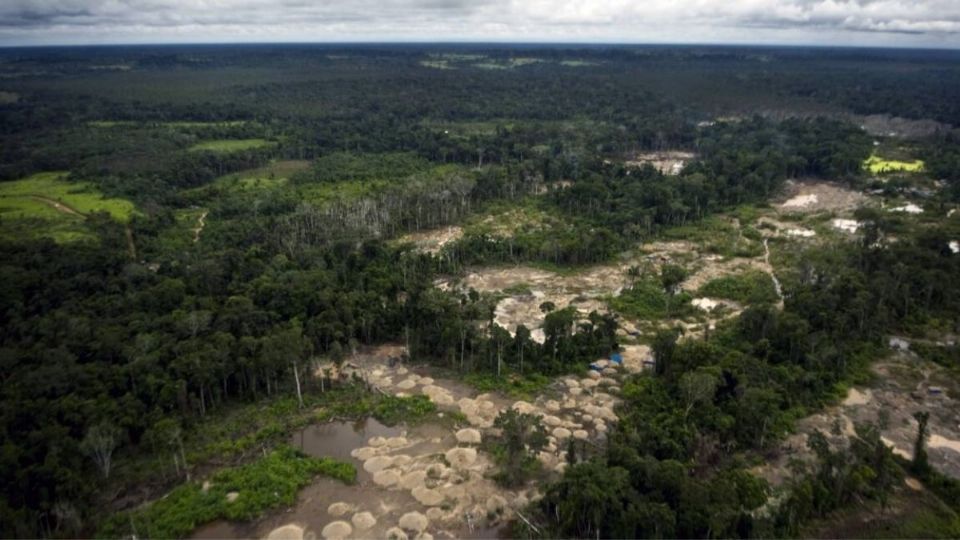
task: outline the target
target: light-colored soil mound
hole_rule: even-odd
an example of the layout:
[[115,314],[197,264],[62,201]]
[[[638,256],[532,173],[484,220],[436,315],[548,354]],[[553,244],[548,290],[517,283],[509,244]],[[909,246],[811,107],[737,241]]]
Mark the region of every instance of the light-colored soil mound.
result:
[[304,536],[304,529],[300,526],[293,524],[288,524],[274,529],[267,535],[266,540],[303,540]]
[[426,516],[418,512],[408,512],[401,517],[398,523],[399,527],[406,530],[421,532],[425,530],[429,524],[429,521]]
[[376,525],[377,521],[375,517],[369,512],[361,512],[354,515],[351,520],[354,528],[359,532],[365,531]]
[[322,537],[329,540],[338,539],[346,539],[352,532],[352,526],[347,521],[334,521],[324,527],[321,533]]

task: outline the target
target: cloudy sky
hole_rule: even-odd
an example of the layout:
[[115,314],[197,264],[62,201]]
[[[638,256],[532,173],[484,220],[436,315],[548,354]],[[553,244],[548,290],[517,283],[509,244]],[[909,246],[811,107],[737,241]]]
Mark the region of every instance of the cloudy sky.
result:
[[906,46],[960,48],[960,0],[0,0],[0,45],[120,43],[419,41],[517,41],[658,43],[735,43]]

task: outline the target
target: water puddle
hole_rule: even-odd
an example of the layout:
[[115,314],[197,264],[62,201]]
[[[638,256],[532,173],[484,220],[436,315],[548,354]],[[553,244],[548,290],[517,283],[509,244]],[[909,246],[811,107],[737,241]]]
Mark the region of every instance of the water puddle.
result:
[[333,422],[322,424],[311,425],[294,434],[289,441],[290,445],[313,457],[328,457],[348,462],[356,461],[350,454],[354,449],[366,446],[368,440],[374,437],[394,437],[402,434],[403,429],[399,427],[389,427],[372,418],[356,422]]

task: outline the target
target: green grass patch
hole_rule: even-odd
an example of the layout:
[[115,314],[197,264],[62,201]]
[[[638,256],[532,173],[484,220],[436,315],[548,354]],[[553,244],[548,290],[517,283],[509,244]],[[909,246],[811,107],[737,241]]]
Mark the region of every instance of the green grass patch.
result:
[[[36,202],[45,204],[59,214],[75,215],[70,213],[70,209],[81,214],[89,214],[95,212],[107,212],[115,219],[122,222],[128,222],[135,211],[133,203],[123,199],[105,198],[99,190],[91,184],[82,182],[71,182],[66,180],[66,172],[47,172],[36,174],[20,180],[8,182],[0,182],[0,199],[32,199]],[[21,214],[10,214],[10,217],[49,217],[53,215],[47,210],[40,210],[37,204],[23,204],[4,201],[9,204],[19,204]],[[58,208],[55,203],[64,205]]]
[[920,160],[905,161],[892,159],[886,159],[876,155],[871,155],[863,164],[864,169],[876,175],[894,172],[922,172],[924,169],[924,162]]
[[[298,490],[309,484],[316,475],[326,475],[348,484],[355,482],[356,470],[353,465],[326,458],[309,457],[290,447],[281,446],[265,457],[247,465],[220,470],[210,478],[210,487],[205,492],[199,482],[191,482],[178,487],[162,498],[140,509],[116,514],[106,521],[97,533],[99,538],[117,538],[135,535],[150,538],[180,538],[186,536],[199,526],[217,519],[250,520],[257,518],[266,510],[280,506],[293,504]],[[236,493],[234,501],[227,500],[229,493]]]
[[252,139],[222,139],[202,141],[190,147],[188,150],[192,152],[201,152],[228,153],[273,146],[277,144],[277,142],[259,138]]
[[702,296],[732,300],[744,304],[772,303],[778,300],[775,288],[769,275],[757,270],[749,270],[742,273],[721,277],[708,282],[699,289],[698,295]]
[[630,288],[623,290],[619,296],[610,299],[609,303],[612,308],[626,317],[639,320],[659,320],[669,318],[680,318],[695,314],[695,309],[691,304],[692,296],[684,291],[669,297],[659,282],[648,279],[638,281]]
[[522,374],[507,371],[499,377],[491,373],[473,372],[464,376],[464,381],[483,393],[496,391],[512,397],[529,399],[541,392],[552,382],[551,378],[538,373]]
[[98,120],[86,122],[88,126],[96,128],[137,127],[154,127],[194,129],[199,128],[230,127],[238,127],[249,123],[244,120],[222,121],[215,121],[209,122],[197,121],[144,122],[140,121],[118,120]]
[[570,67],[581,67],[594,66],[599,65],[599,63],[590,61],[582,60],[563,60],[559,63],[563,66]]

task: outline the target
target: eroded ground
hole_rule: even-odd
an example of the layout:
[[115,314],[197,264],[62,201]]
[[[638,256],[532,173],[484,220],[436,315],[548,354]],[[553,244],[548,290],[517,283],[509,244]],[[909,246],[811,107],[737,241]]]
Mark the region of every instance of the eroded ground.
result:
[[548,445],[538,456],[548,477],[563,472],[568,438],[600,443],[616,418],[614,411],[623,375],[641,371],[649,357],[649,349],[640,345],[626,348],[622,365],[598,360],[600,370],[559,379],[533,401],[517,401],[498,394],[481,394],[457,381],[432,377],[430,367],[391,365],[390,360],[405,352],[395,345],[376,348],[349,361],[341,376],[359,375],[375,391],[400,396],[426,394],[440,409],[436,419],[413,427],[386,427],[371,419],[356,425],[337,423],[312,426],[294,435],[290,443],[314,455],[331,456],[354,462],[358,470],[358,484],[347,486],[323,477],[301,492],[294,507],[284,512],[274,512],[254,524],[235,525],[220,521],[202,528],[194,537],[257,537],[274,539],[329,538],[449,538],[490,537],[530,501],[540,496],[536,482],[521,490],[506,490],[489,478],[496,468],[490,455],[483,449],[483,441],[497,433],[493,420],[507,408],[540,416],[549,433]]
[[928,452],[931,465],[943,473],[960,479],[960,384],[943,368],[908,351],[895,350],[887,360],[876,363],[872,368],[875,379],[871,385],[851,389],[847,397],[841,404],[797,422],[797,431],[783,442],[769,463],[755,469],[756,473],[763,477],[774,487],[782,487],[792,474],[789,464],[793,460],[810,461],[814,458],[807,444],[808,436],[815,430],[823,431],[834,444],[841,444],[843,439],[856,436],[855,425],[869,423],[883,423],[882,438],[898,455],[911,459],[917,432],[917,423],[913,415],[924,410],[930,413]]

